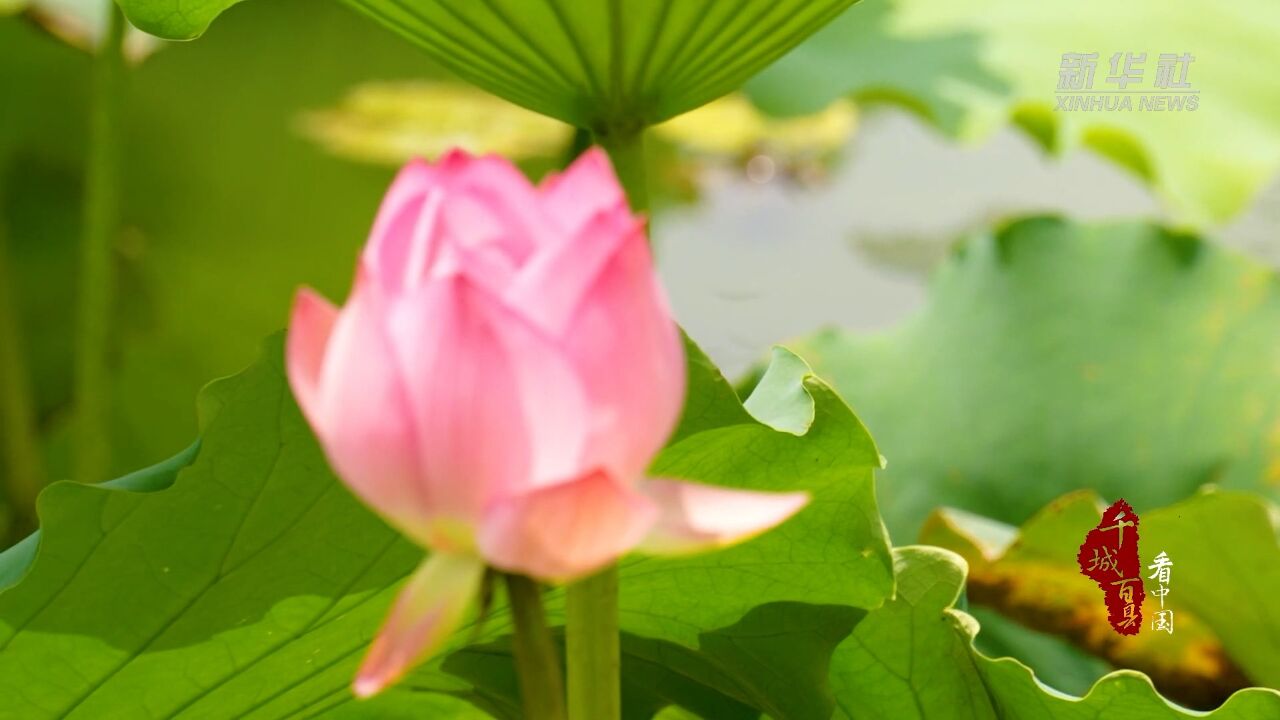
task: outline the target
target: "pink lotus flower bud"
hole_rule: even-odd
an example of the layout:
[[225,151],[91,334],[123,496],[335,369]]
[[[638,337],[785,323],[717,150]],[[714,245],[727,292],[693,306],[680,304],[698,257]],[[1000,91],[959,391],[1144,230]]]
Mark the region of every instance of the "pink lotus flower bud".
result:
[[418,161],[403,168],[382,203],[346,305],[339,310],[306,288],[297,295],[287,342],[287,371],[294,393],[337,475],[391,525],[433,552],[406,585],[356,679],[357,694],[375,693],[436,649],[462,617],[477,591],[484,566],[558,582],[589,574],[634,549],[676,553],[730,544],[780,523],[805,504],[806,495],[759,493],[647,478],[644,472],[677,422],[686,389],[682,342],[654,272],[642,219],[632,215],[604,152],[593,148],[567,170],[535,187],[506,160],[451,152],[434,165]]

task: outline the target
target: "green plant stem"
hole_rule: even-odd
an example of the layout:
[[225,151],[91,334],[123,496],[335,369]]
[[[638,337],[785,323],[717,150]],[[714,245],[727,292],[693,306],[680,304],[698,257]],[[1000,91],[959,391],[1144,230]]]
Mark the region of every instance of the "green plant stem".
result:
[[77,427],[73,475],[80,482],[101,481],[108,467],[110,447],[107,432],[107,399],[109,388],[107,353],[113,297],[112,246],[120,227],[119,173],[122,139],[122,115],[124,73],[123,41],[126,24],[118,7],[112,1],[107,32],[94,60],[84,207],[84,225],[80,260],[74,389]]
[[646,212],[649,208],[649,195],[648,191],[643,129],[634,131],[597,134],[597,140],[609,155],[619,179],[625,190],[633,212]]
[[516,626],[514,652],[523,706],[523,716],[529,720],[566,720],[565,700],[560,661],[546,623],[540,588],[536,582],[524,576],[507,574],[505,577]]
[[[618,720],[622,715],[622,686],[621,682],[622,654],[618,632],[618,565],[612,565],[569,586],[564,597],[564,610],[567,616],[564,626],[564,653],[568,670],[568,715],[571,720]],[[640,214],[649,209],[649,188],[645,176],[644,128],[632,131],[596,133],[595,139],[607,151],[633,211]]]
[[[615,564],[595,574],[570,585],[566,594],[566,657],[568,673],[569,720],[619,720],[621,713],[620,667],[620,645],[618,611],[618,571]],[[634,212],[645,212],[649,208],[643,135],[643,129],[629,132],[598,133],[597,140],[607,151]]]
[[0,217],[0,464],[0,474],[3,478],[3,488],[11,515],[8,538],[0,538],[6,547],[10,540],[22,537],[36,528],[35,499],[44,483],[43,469],[37,439],[36,422],[29,377],[23,355],[23,344],[12,272],[9,266],[9,256],[3,221]]
[[568,677],[569,720],[619,720],[621,711],[620,672],[620,647],[618,617],[618,576],[616,566],[611,565],[604,570],[570,585],[566,597],[566,654]]
[[591,147],[593,143],[593,135],[588,131],[581,128],[575,128],[574,132],[569,141],[564,151],[560,165],[561,169],[567,168],[572,162],[578,158],[580,154]]

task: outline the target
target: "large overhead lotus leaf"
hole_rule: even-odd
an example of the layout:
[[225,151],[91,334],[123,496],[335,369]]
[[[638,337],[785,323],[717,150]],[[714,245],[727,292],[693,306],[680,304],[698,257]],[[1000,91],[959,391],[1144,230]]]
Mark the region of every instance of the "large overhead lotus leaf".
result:
[[[1280,61],[1280,5],[1272,0],[1238,0],[1220,12],[1207,13],[1197,0],[1080,0],[1029,3],[1022,0],[864,0],[750,83],[747,90],[767,109],[783,113],[810,112],[846,93],[867,101],[891,101],[916,111],[949,135],[965,140],[981,139],[1010,120],[1021,125],[1050,150],[1064,152],[1082,144],[1099,151],[1150,181],[1179,217],[1193,223],[1224,221],[1243,209],[1280,167],[1280,86],[1270,75]],[[1057,111],[1057,91],[1064,53],[1099,53],[1091,87],[1096,96],[1116,102],[1129,93],[1133,110]],[[1138,92],[1168,93],[1155,86],[1161,54],[1193,55],[1186,78],[1199,104],[1195,111],[1143,110]],[[1115,53],[1122,55],[1116,69],[1124,71],[1124,53],[1145,54],[1145,61],[1133,67],[1141,83],[1108,82]]]
[[821,376],[831,380],[873,430],[889,465],[881,475],[880,502],[888,526],[896,537],[915,537],[925,517],[937,506],[950,506],[1017,524],[1070,489],[1089,488],[1108,498],[1124,497],[1138,508],[1167,505],[1191,494],[1204,483],[1276,493],[1280,451],[1280,284],[1276,272],[1200,239],[1141,223],[1082,225],[1048,217],[1019,221],[961,245],[935,277],[926,309],[893,331],[868,335],[829,329],[795,346]]
[[[628,131],[675,116],[731,91],[847,8],[855,0],[343,0],[418,45],[434,59],[471,82],[513,102],[581,127],[604,130]],[[118,0],[132,22],[143,30],[168,38],[192,38],[201,33],[218,14],[240,0]]]
[[[1075,554],[1087,531],[1096,526],[1105,502],[1088,492],[1077,492],[1055,501],[1018,529],[958,511],[942,509],[930,519],[920,540],[957,551],[969,561],[968,598],[1037,629],[1064,636],[1116,666],[1143,670],[1167,696],[1194,707],[1215,707],[1235,691],[1250,684],[1280,688],[1280,606],[1270,599],[1280,593],[1280,547],[1271,515],[1276,508],[1255,495],[1236,492],[1206,492],[1172,506],[1150,510],[1138,507],[1142,520],[1140,548],[1144,568],[1161,551],[1175,563],[1164,606],[1174,612],[1174,634],[1145,630],[1137,636],[1123,637],[1111,631],[1097,586],[1078,571]],[[1144,579],[1148,592],[1143,614],[1150,619],[1160,606],[1155,580]]]
[[1069,696],[1042,685],[1025,665],[1012,658],[990,659],[972,648],[972,641],[979,628],[972,615],[954,607],[964,588],[966,565],[962,558],[946,550],[926,545],[895,549],[898,586],[896,597],[858,623],[850,639],[841,644],[832,660],[832,683],[840,710],[835,717],[845,720],[868,717],[902,720],[1090,720],[1098,718],[1127,718],[1131,720],[1178,720],[1195,717],[1216,720],[1265,720],[1280,716],[1280,692],[1256,687],[1236,693],[1215,711],[1205,714],[1184,709],[1161,697],[1142,673],[1123,669],[1102,677],[1084,697]]
[[[357,705],[348,690],[355,668],[401,582],[422,554],[369,513],[334,479],[286,387],[277,339],[262,360],[238,376],[213,384],[201,395],[202,439],[194,462],[174,474],[189,456],[112,486],[55,484],[40,497],[41,534],[0,556],[0,717],[199,717],[273,718],[315,714],[398,717],[446,712],[440,693],[472,698],[467,679],[447,672],[439,658],[372,703]],[[651,690],[694,708],[723,701],[781,718],[808,719],[830,711],[830,691],[825,689],[828,653],[870,606],[878,605],[893,589],[891,558],[875,507],[872,473],[880,461],[870,437],[846,405],[798,360],[783,352],[746,409],[705,356],[689,345],[690,390],[685,416],[671,443],[655,462],[655,472],[761,489],[804,488],[814,494],[812,504],[777,530],[724,552],[677,559],[627,558],[622,569],[621,622],[634,651],[629,661],[646,665],[646,654],[678,650],[687,661],[684,673],[654,674]],[[509,613],[499,602],[482,624],[458,632],[450,649],[496,640],[510,631]],[[563,592],[546,596],[553,619],[563,617]]]

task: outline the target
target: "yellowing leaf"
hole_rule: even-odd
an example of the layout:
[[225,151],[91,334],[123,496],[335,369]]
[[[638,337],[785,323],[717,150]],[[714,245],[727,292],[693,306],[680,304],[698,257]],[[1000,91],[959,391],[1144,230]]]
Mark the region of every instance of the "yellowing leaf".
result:
[[[970,602],[991,608],[1035,630],[1058,635],[1115,666],[1136,669],[1148,674],[1166,696],[1195,708],[1215,707],[1237,690],[1250,684],[1215,632],[1187,603],[1196,583],[1178,581],[1165,603],[1175,612],[1176,633],[1152,632],[1150,622],[1160,602],[1151,592],[1156,584],[1146,579],[1147,600],[1143,608],[1146,627],[1136,636],[1120,636],[1111,630],[1101,595],[1093,582],[1079,572],[1074,556],[1087,531],[1096,525],[1105,504],[1094,493],[1077,492],[1056,500],[1016,530],[1007,527],[1004,542],[991,542],[991,521],[948,508],[936,511],[922,530],[921,541],[956,551],[970,563],[967,591]],[[1143,514],[1140,546],[1144,563],[1159,551],[1150,537],[1163,535],[1167,516],[1173,512],[1201,513],[1196,508],[1215,501],[1232,502],[1225,497],[1167,510]],[[1239,557],[1254,556],[1275,542],[1265,537],[1241,538],[1243,545],[1230,548]],[[1193,567],[1190,557],[1175,566],[1201,575],[1209,570]],[[1258,676],[1254,683],[1270,682]]]

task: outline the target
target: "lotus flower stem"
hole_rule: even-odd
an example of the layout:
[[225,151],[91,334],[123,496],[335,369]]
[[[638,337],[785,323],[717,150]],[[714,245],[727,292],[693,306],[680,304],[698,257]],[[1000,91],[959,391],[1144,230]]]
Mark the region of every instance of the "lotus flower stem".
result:
[[624,132],[597,135],[597,141],[608,153],[620,182],[626,192],[629,203],[633,212],[642,213],[649,209],[649,197],[647,185],[644,140],[643,130]]
[[618,577],[616,565],[611,566],[568,587],[566,599],[567,624],[566,639],[570,720],[618,720],[621,712],[619,627],[618,622]]
[[516,627],[514,651],[525,718],[529,720],[566,720],[565,701],[560,659],[547,628],[540,587],[534,580],[522,575],[506,574],[505,578]]
[[[566,642],[568,677],[569,715],[571,720],[617,720],[621,713],[620,664],[620,646],[618,616],[618,577],[616,564],[567,587],[566,599]],[[638,213],[648,210],[648,194],[642,130],[631,132],[597,134],[597,140],[608,153],[633,211]]]
[[89,146],[84,204],[84,229],[81,248],[74,385],[77,427],[74,479],[83,482],[95,482],[104,479],[110,453],[106,416],[108,388],[106,361],[113,293],[111,248],[120,226],[119,171],[122,140],[122,97],[125,69],[123,46],[126,23],[120,10],[113,1],[109,6],[108,29],[94,59]]

